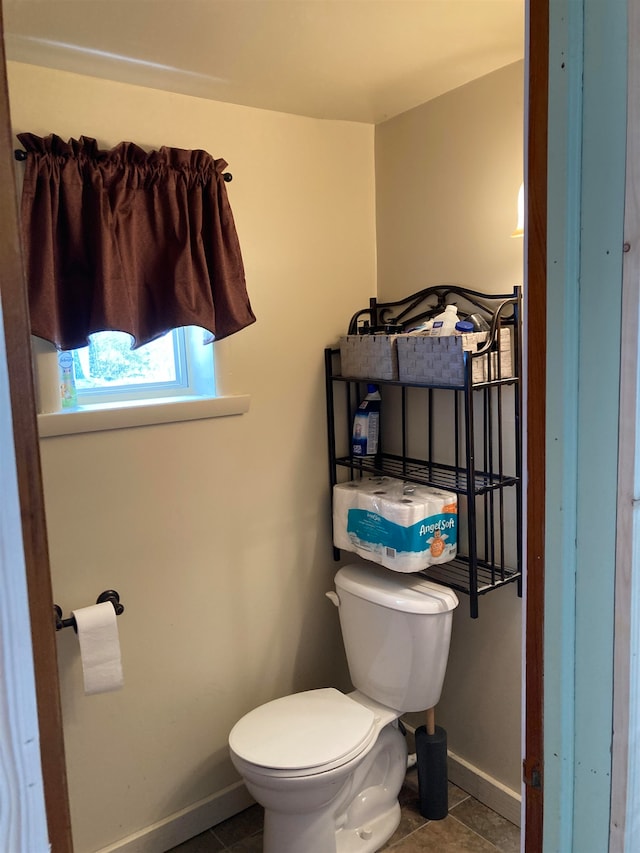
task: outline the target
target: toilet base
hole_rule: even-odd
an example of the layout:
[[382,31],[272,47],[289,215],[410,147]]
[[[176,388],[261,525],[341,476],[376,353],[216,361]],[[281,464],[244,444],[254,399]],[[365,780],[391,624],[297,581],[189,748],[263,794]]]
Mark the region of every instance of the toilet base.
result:
[[289,814],[278,813],[265,809],[263,839],[263,853],[319,853],[336,851],[335,828],[331,822],[327,820],[325,814],[318,814],[315,819],[310,819],[309,815]]
[[288,853],[291,848],[291,840],[295,839],[295,853],[326,853],[330,851],[337,853],[375,853],[393,834],[400,823],[401,811],[398,801],[387,811],[357,828],[342,828],[336,832],[334,825],[322,818],[316,822],[309,822],[308,816],[285,815],[272,815],[265,810],[263,845],[263,853]]
[[407,749],[405,739],[393,723],[382,730],[374,747],[349,776],[332,792],[325,790],[324,804],[314,812],[293,810],[285,811],[288,799],[278,798],[284,809],[270,809],[260,791],[248,785],[255,798],[265,806],[263,853],[373,853],[381,848],[393,834],[400,822],[400,808],[398,797],[406,771]]
[[401,817],[401,808],[397,801],[389,810],[358,829],[340,830],[336,833],[336,853],[375,853],[393,834],[399,825]]

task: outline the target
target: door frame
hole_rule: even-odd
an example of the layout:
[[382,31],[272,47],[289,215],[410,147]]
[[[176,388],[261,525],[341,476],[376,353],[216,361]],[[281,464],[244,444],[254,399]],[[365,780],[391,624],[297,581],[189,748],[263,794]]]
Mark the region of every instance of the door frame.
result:
[[[544,797],[543,846],[551,850],[606,850],[611,842],[612,790],[611,780],[613,643],[620,639],[614,598],[616,545],[621,533],[616,524],[620,405],[619,397],[623,223],[627,113],[627,2],[609,4],[596,0],[556,0],[549,4],[548,168],[546,326],[543,336],[549,368],[546,384],[545,508],[543,661]],[[531,465],[531,476],[542,476],[543,464]]]
[[[23,530],[39,720],[42,768],[49,835],[54,853],[71,853],[72,847],[53,614],[53,607],[31,360],[26,294],[18,246],[16,257],[8,261],[0,255],[2,297],[8,308],[5,319],[20,499],[23,510]],[[535,460],[538,474],[545,450],[545,347],[538,342],[546,340],[546,196],[547,164],[548,0],[528,0],[528,44],[526,153],[527,225],[525,232],[525,314],[527,323],[526,458]],[[525,669],[525,750],[524,767],[525,789],[524,826],[526,853],[542,851],[542,735],[543,673],[542,662],[544,617],[544,478],[528,476],[526,493],[527,547]],[[0,112],[0,160],[2,173],[13,181],[13,162],[4,50],[2,45],[1,66],[5,99]],[[18,235],[15,201],[6,182],[0,185],[2,222],[12,225]]]
[[631,650],[640,648],[640,451],[640,287],[640,255],[638,241],[640,230],[640,203],[636,189],[640,184],[640,108],[637,97],[640,86],[640,55],[631,48],[640,41],[640,0],[628,0],[628,46],[627,128],[626,185],[624,223],[620,408],[615,608],[616,617],[614,671],[611,816],[610,823],[610,851],[636,850],[640,844],[640,815],[636,806],[640,796],[640,760],[630,743],[637,744],[640,719],[637,698],[640,687],[640,662]]
[[542,849],[544,775],[543,770],[543,712],[544,690],[543,677],[545,566],[545,475],[546,401],[546,326],[547,246],[547,161],[549,54],[549,0],[528,0],[528,36],[525,143],[526,220],[524,255],[525,344],[526,348],[525,398],[526,522],[526,564],[524,642],[524,737],[523,782],[524,796],[523,817],[525,853],[539,853]]
[[32,367],[29,319],[18,223],[15,176],[1,6],[0,7],[0,66],[2,73],[0,84],[0,216],[2,223],[2,238],[0,242],[0,286],[17,477],[17,486],[21,512],[22,542],[29,608],[39,730],[41,764],[49,839],[54,853],[72,853],[71,829],[59,686],[53,603]]

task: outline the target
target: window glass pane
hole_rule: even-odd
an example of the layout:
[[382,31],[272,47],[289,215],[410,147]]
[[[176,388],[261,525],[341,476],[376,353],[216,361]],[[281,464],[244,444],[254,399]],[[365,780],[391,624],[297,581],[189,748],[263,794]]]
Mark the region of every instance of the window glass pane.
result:
[[140,384],[161,383],[173,383],[180,380],[176,368],[175,334],[171,332],[136,350],[131,350],[132,337],[125,333],[108,331],[91,335],[89,346],[73,351],[76,387],[81,391]]

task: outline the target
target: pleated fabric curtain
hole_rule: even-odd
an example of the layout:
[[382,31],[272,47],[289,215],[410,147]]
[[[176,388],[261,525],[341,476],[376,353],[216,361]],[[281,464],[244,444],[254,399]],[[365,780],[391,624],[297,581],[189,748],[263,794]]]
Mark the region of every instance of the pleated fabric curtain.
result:
[[21,211],[32,334],[54,343],[58,349],[67,350],[87,346],[90,333],[112,330],[130,333],[135,349],[180,326],[197,325],[210,332],[209,341],[222,339],[255,322],[247,292],[240,246],[222,174],[227,164],[202,150],[167,148],[147,152],[132,142],[123,142],[108,150],[99,149],[95,140],[84,136],[66,142],[54,134],[43,138],[27,132],[17,136],[27,153]]

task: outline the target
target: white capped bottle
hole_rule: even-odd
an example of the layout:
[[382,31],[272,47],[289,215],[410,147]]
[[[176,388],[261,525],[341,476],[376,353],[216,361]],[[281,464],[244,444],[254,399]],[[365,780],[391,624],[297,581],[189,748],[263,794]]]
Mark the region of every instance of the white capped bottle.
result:
[[447,305],[444,311],[434,318],[432,328],[430,334],[433,336],[450,336],[455,334],[455,327],[459,319],[458,317],[456,305]]

